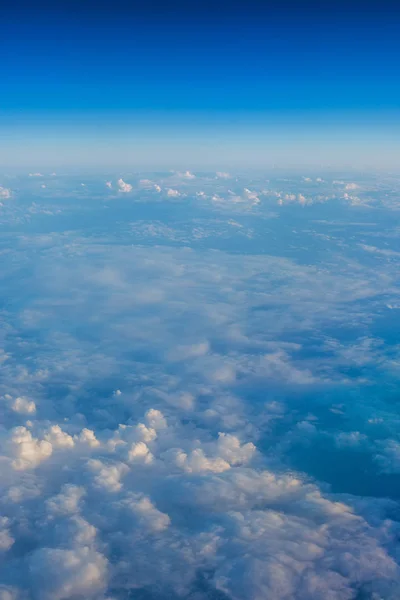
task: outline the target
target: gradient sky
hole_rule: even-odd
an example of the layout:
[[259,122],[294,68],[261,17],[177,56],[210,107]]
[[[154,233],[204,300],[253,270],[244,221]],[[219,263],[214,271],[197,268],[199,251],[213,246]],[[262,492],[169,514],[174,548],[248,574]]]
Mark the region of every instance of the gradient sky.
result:
[[136,166],[156,168],[167,166],[261,166],[274,164],[292,166],[303,164],[396,167],[399,148],[400,85],[399,72],[400,57],[399,10],[384,2],[372,4],[334,2],[318,3],[220,2],[156,2],[141,3],[117,1],[37,3],[32,7],[19,3],[3,10],[0,75],[0,162],[7,167],[42,166]]

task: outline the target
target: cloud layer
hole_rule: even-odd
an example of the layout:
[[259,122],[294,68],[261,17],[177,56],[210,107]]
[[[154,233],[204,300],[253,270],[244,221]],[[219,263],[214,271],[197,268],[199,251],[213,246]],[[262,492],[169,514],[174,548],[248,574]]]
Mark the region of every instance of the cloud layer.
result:
[[[392,199],[371,191],[372,183],[342,175],[334,184],[325,174],[294,180],[264,180],[221,173],[204,175],[186,173],[128,175],[88,179],[44,175],[45,190],[34,177],[4,182],[13,198],[2,207],[0,368],[0,464],[0,600],[207,600],[320,600],[397,599],[400,582],[398,535],[400,453],[399,424],[395,402],[400,360],[400,349],[395,332],[399,300],[397,239],[399,223]],[[361,204],[335,199],[316,201],[317,195],[328,196],[327,185],[359,195]]]

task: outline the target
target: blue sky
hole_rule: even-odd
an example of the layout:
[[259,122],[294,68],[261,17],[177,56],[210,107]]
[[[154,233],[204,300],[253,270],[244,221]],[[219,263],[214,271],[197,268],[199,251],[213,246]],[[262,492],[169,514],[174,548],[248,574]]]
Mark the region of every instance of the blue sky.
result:
[[[179,166],[185,159],[194,165],[205,166],[225,155],[227,163],[273,164],[275,148],[280,162],[280,146],[290,165],[301,160],[312,163],[319,154],[323,163],[396,165],[400,87],[398,72],[400,57],[396,9],[384,3],[370,5],[335,3],[280,3],[207,3],[155,2],[145,6],[119,0],[115,3],[77,3],[35,4],[35,9],[21,5],[5,10],[2,42],[0,123],[2,138],[0,159],[9,166],[33,161],[58,164],[123,162],[127,155],[138,161],[145,145],[152,144],[151,160],[145,159],[141,166]],[[232,153],[232,140],[236,140],[243,151]],[[108,146],[108,152],[99,150],[99,146]]]

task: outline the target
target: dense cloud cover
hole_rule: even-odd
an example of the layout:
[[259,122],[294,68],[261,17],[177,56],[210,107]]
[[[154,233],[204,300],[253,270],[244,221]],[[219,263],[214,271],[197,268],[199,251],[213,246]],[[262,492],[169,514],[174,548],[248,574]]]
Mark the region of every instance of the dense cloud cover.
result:
[[396,600],[400,594],[399,550],[400,444],[398,406],[400,347],[397,334],[400,304],[399,284],[400,179],[328,173],[293,177],[181,171],[177,173],[107,174],[91,177],[38,174],[0,179],[1,203],[0,454],[0,600],[295,600]]

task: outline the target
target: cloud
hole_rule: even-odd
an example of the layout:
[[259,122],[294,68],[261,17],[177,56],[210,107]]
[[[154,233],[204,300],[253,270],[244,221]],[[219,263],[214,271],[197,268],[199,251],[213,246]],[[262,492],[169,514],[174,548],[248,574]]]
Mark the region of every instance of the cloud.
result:
[[10,189],[0,186],[0,199],[7,199],[11,198],[12,193]]
[[16,412],[26,414],[34,414],[36,411],[36,406],[34,402],[25,398],[21,397],[17,397],[14,401],[12,405],[12,409]]
[[[393,313],[386,306],[398,306],[397,222],[390,216],[393,204],[382,204],[380,219],[369,209],[355,222],[353,209],[338,193],[326,207],[326,197],[335,195],[330,181],[303,184],[300,177],[272,178],[268,185],[263,175],[242,176],[234,182],[210,175],[176,181],[155,173],[139,176],[134,202],[107,204],[104,177],[93,178],[86,194],[77,193],[77,178],[54,179],[55,194],[43,195],[35,210],[27,200],[36,183],[17,180],[18,197],[3,208],[5,228],[14,233],[0,249],[2,302],[0,408],[0,554],[0,600],[124,600],[132,595],[156,600],[222,597],[227,600],[348,600],[358,597],[397,600],[400,585],[396,480],[399,470],[398,417],[392,391],[398,388],[399,345],[393,333]],[[154,181],[185,196],[185,203],[170,202],[167,194],[154,194]],[[298,210],[301,197],[306,198],[307,210]],[[282,199],[286,209],[271,212]]]
[[14,459],[12,463],[13,468],[17,470],[22,470],[35,467],[51,456],[53,450],[52,445],[48,440],[39,440],[34,438],[31,432],[25,427],[21,426],[15,428],[12,432],[10,443]]
[[178,197],[182,194],[176,189],[169,188],[167,191],[167,196],[170,197]]
[[118,178],[117,184],[119,188],[118,192],[128,193],[132,191],[132,185],[128,183],[124,182],[122,178],[120,178],[119,180]]
[[99,553],[87,547],[77,548],[78,549],[40,548],[31,555],[29,562],[30,575],[34,591],[34,598],[46,600],[67,600],[75,597],[96,598],[105,588],[107,568],[107,560]]
[[177,172],[176,175],[177,176],[183,179],[185,179],[192,180],[196,178],[196,175],[195,175],[188,170],[184,172]]

